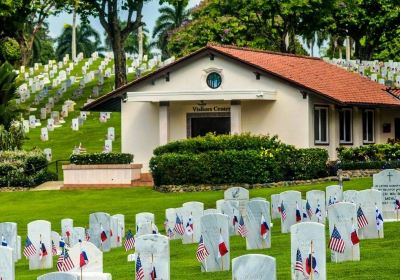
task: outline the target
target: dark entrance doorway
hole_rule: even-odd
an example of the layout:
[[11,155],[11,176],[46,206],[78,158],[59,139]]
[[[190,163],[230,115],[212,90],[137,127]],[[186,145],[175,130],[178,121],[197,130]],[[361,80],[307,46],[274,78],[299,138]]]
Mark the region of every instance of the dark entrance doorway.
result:
[[187,125],[188,129],[187,134],[188,138],[190,137],[203,136],[210,132],[218,135],[221,134],[230,134],[230,113],[209,113],[207,114],[187,114]]
[[395,125],[394,129],[395,135],[395,140],[400,140],[400,118],[395,118]]

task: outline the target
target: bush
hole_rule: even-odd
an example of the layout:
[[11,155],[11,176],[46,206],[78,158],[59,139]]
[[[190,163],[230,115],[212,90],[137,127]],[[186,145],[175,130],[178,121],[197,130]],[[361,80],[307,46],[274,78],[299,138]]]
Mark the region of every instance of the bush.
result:
[[133,156],[132,154],[122,153],[90,153],[92,154],[87,154],[71,155],[70,160],[72,164],[82,165],[105,164],[128,164],[133,162]]
[[338,148],[338,157],[340,161],[339,167],[345,170],[366,169],[373,169],[396,168],[400,167],[400,143],[394,143],[392,144],[375,144],[367,145],[356,147],[351,147],[347,148],[343,147]]
[[7,38],[2,39],[0,42],[0,57],[4,60],[9,62],[13,64],[15,62],[20,59],[21,55],[21,53],[20,48],[18,43],[15,39],[7,37]]
[[157,156],[166,153],[200,153],[210,151],[237,150],[235,151],[248,150],[275,149],[285,145],[280,142],[276,136],[271,137],[269,136],[256,136],[248,134],[230,135],[215,135],[210,133],[203,137],[198,137],[176,141],[166,144],[155,149],[153,153]]
[[23,187],[31,187],[44,182],[48,179],[54,179],[54,175],[51,175],[47,170],[47,161],[43,153],[38,150],[28,152],[26,151],[0,151],[0,187],[8,186]]
[[[246,135],[232,136],[208,136],[179,141],[157,148],[157,152],[150,161],[150,168],[156,185],[212,184],[225,184],[246,183],[250,184],[263,183],[285,180],[310,179],[327,175],[327,168],[328,152],[323,149],[296,149],[292,146],[283,144],[275,137],[271,138],[267,137]],[[190,142],[185,145],[185,141]]]

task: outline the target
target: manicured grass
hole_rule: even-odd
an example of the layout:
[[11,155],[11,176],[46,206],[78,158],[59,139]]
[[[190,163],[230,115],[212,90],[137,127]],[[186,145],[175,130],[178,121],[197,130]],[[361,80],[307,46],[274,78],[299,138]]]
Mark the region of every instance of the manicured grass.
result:
[[[164,194],[156,192],[149,188],[140,188],[131,189],[64,191],[0,193],[0,205],[1,221],[12,221],[18,223],[18,234],[25,238],[28,222],[38,219],[44,219],[52,222],[52,229],[60,232],[60,220],[67,217],[74,219],[74,226],[87,226],[89,214],[93,212],[102,211],[112,214],[120,213],[125,214],[127,228],[134,228],[135,214],[144,211],[153,212],[156,216],[156,223],[161,230],[165,215],[165,209],[171,207],[179,207],[183,203],[189,201],[200,201],[204,203],[206,208],[215,208],[215,201],[224,197],[222,191],[196,193]],[[355,279],[362,280],[373,279],[390,280],[397,279],[399,272],[398,245],[400,241],[399,229],[400,223],[385,223],[385,240],[361,240],[361,262],[349,262],[338,264],[331,263],[329,249],[327,253],[327,263],[328,279]],[[200,273],[200,266],[195,257],[196,244],[188,245],[182,245],[178,239],[170,243],[171,263],[171,279],[183,280],[190,279],[208,279],[222,280],[231,279],[231,272],[207,273]],[[290,279],[290,234],[280,234],[280,221],[274,220],[274,226],[272,230],[272,249],[245,251],[245,240],[239,237],[231,237],[231,258],[250,253],[261,253],[274,256],[277,260],[278,279],[285,280]],[[127,254],[121,247],[104,254],[104,271],[112,273],[113,279],[120,280],[134,279],[134,263],[127,263]],[[324,190],[325,186],[332,184],[328,182],[310,186],[286,187],[250,190],[250,197],[264,197],[270,200],[270,195],[291,189],[301,190],[304,198],[306,190],[319,189]],[[28,262],[24,259],[16,264],[16,280],[31,280],[42,274],[55,269],[44,271],[28,271]],[[372,185],[371,179],[360,179],[346,182],[343,188],[358,190],[368,188]]]

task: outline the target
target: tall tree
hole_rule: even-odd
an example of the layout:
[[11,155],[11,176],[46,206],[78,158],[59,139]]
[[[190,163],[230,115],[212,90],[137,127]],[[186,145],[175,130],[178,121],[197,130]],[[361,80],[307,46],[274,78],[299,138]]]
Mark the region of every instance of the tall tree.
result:
[[161,51],[163,59],[169,56],[167,48],[168,38],[172,31],[180,26],[187,21],[189,16],[189,12],[187,9],[187,4],[188,4],[186,0],[177,0],[171,2],[173,6],[162,6],[159,10],[160,15],[156,21],[152,36],[154,38],[156,38],[156,45]]
[[[91,54],[96,51],[100,51],[105,50],[101,46],[100,36],[88,23],[84,23],[81,25],[76,27],[76,45],[77,53],[82,52],[85,57],[90,57]],[[65,25],[62,33],[57,39],[57,46],[56,53],[59,60],[60,60],[67,54],[71,54],[72,50],[72,25]]]
[[[115,88],[118,88],[127,83],[126,62],[126,57],[124,49],[124,44],[130,34],[142,25],[142,13],[143,5],[146,0],[82,0],[78,9],[78,11],[84,19],[90,16],[97,16],[106,33],[110,39],[112,48],[114,55],[115,81]],[[126,14],[126,26],[123,27],[119,19],[123,10]]]
[[54,46],[54,39],[49,36],[49,32],[48,25],[49,24],[45,23],[39,32],[36,34],[34,39],[32,51],[33,55],[31,60],[31,64],[35,63],[39,63],[46,64],[49,60],[53,60],[56,59],[55,51]]
[[17,74],[13,70],[12,66],[7,62],[0,65],[0,124],[5,126],[8,129],[9,126],[16,113],[18,112],[18,108],[10,102],[15,97],[16,87],[16,82]]
[[[138,30],[136,30],[130,33],[124,44],[124,51],[130,54],[137,54],[139,53],[138,46],[139,45]],[[150,45],[148,37],[148,32],[149,32],[147,28],[143,28],[143,42],[144,54],[150,54],[151,45]],[[108,50],[112,50],[111,41],[106,32],[105,35],[105,49]],[[122,26],[127,25],[125,24],[127,23],[123,22],[121,24]]]

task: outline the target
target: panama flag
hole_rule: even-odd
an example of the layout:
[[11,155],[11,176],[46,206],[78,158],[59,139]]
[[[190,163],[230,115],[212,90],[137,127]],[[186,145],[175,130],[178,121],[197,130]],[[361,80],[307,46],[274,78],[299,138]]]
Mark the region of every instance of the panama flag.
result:
[[62,250],[65,246],[65,242],[63,238],[61,238],[59,242],[59,246]]
[[238,222],[238,219],[236,215],[233,216],[233,222],[232,220],[233,223],[234,228]]
[[5,236],[2,236],[1,245],[5,247],[9,246],[8,245],[8,244],[5,238],[3,237]]
[[296,204],[296,222],[301,222],[301,218],[302,220],[301,215],[298,205],[297,201]]
[[102,226],[101,227],[101,231],[100,236],[101,242],[105,242],[107,240],[107,236],[105,231],[104,230]]
[[317,215],[318,221],[319,222],[323,221],[322,220],[322,213],[320,204],[318,203],[315,213],[316,217]]
[[80,256],[80,266],[81,268],[89,263],[89,260],[87,255],[85,251],[83,250],[82,249]]
[[40,242],[40,247],[39,258],[41,259],[47,256],[48,254],[47,250],[44,244],[45,243]]
[[268,231],[269,233],[269,227],[263,215],[261,215],[261,223],[260,232],[262,239],[266,239],[267,237]]
[[226,245],[221,234],[220,235],[218,247],[218,258],[220,258],[224,256],[224,255],[228,253],[228,250]]
[[378,208],[377,206],[376,209],[376,223],[377,229],[378,231],[383,229],[383,223],[384,223],[382,215],[379,209]]
[[186,226],[185,230],[186,234],[190,236],[193,235],[194,231],[193,223],[192,219],[192,215],[190,215],[187,223]]
[[360,241],[358,237],[356,227],[355,228],[354,224],[352,225],[351,240],[353,245],[355,245],[359,243]]
[[316,258],[311,254],[309,254],[307,258],[305,263],[306,269],[305,271],[307,275],[311,275],[311,273],[314,274],[314,275],[319,273],[318,271]]
[[154,264],[153,267],[150,273],[151,280],[156,280],[157,278],[156,270],[155,269]]

